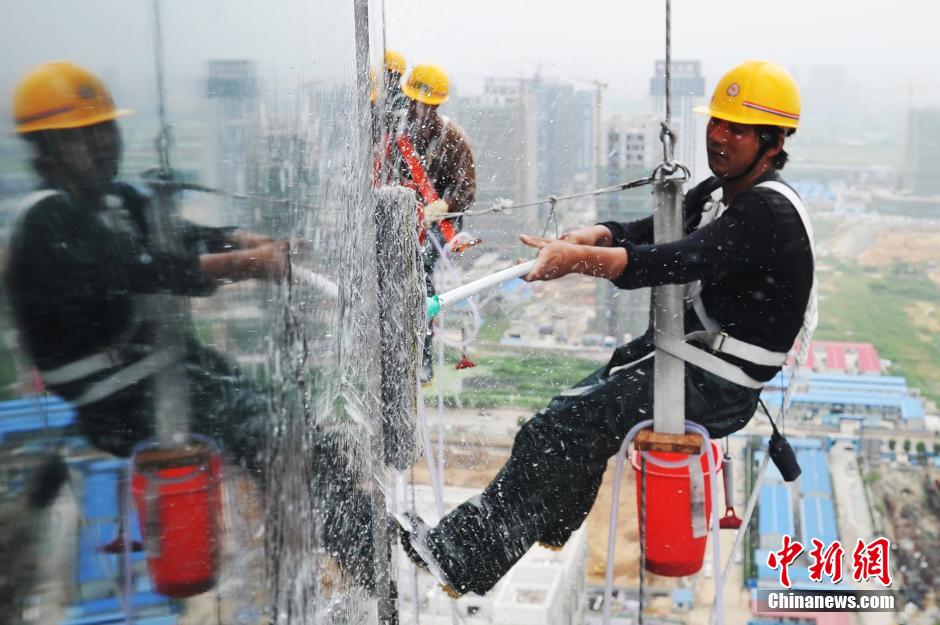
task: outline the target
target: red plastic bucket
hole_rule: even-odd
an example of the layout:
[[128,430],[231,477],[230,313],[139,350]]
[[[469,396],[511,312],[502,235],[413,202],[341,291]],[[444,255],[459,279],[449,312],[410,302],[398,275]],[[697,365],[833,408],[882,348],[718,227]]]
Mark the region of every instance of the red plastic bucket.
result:
[[[676,468],[657,466],[653,460],[675,462],[690,458],[682,453],[648,452],[650,456],[646,463],[646,509],[645,556],[646,570],[659,575],[678,577],[691,575],[699,571],[703,563],[707,540],[707,532],[698,537],[693,537],[692,491],[688,465]],[[708,459],[704,453],[699,456],[704,482],[704,528],[711,528],[711,496]],[[631,463],[635,471],[638,511],[642,505],[640,484],[641,480],[640,456],[634,449],[631,453]],[[711,444],[716,472],[721,470],[719,445],[712,440]]]
[[134,459],[131,489],[137,510],[147,556],[148,569],[156,592],[170,597],[185,598],[207,591],[215,585],[218,576],[221,521],[221,460],[219,452],[205,442],[196,441],[185,447],[167,450],[154,447],[137,453]]

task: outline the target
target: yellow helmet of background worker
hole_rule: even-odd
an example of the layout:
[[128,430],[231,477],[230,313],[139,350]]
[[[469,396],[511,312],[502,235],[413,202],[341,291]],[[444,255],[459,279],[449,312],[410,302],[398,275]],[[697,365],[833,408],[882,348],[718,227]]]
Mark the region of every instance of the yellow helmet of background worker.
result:
[[748,60],[726,73],[716,87],[709,105],[694,108],[695,112],[706,114],[729,122],[754,125],[769,125],[796,129],[799,125],[801,106],[800,92],[795,80],[787,71],[778,65],[766,61]]
[[385,49],[384,62],[385,71],[402,75],[406,72],[406,61],[404,56],[399,52],[389,49]]
[[14,94],[13,110],[17,133],[23,134],[46,130],[68,129],[88,126],[115,119],[130,113],[128,109],[116,109],[109,91],[97,77],[78,65],[67,61],[56,61],[46,63],[34,69],[21,80]]
[[411,99],[430,105],[439,105],[446,101],[449,93],[449,80],[445,71],[439,66],[431,64],[417,65],[412,71],[402,89],[405,95]]

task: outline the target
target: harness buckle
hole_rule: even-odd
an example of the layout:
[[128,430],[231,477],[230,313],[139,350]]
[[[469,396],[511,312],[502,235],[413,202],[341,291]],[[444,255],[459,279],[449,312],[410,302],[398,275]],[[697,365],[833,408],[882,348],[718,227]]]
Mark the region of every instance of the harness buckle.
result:
[[723,347],[726,340],[729,336],[726,332],[722,331],[716,336],[716,341],[714,342],[712,347],[713,351],[719,352],[723,352]]
[[102,352],[109,363],[109,367],[115,367],[124,364],[126,360],[124,351],[120,348],[112,347]]

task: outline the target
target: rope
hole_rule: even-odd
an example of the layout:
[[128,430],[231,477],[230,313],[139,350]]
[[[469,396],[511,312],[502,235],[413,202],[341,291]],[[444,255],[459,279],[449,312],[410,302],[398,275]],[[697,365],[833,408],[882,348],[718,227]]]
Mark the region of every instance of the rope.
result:
[[159,187],[171,190],[184,190],[193,191],[241,200],[247,200],[263,202],[274,204],[287,205],[289,200],[282,198],[271,198],[264,196],[253,194],[237,193],[200,184],[173,180],[167,181],[147,178],[147,185],[154,187]]
[[161,18],[159,0],[153,0],[154,32],[154,45],[155,63],[158,97],[158,115],[160,122],[160,130],[156,141],[156,145],[159,156],[161,172],[166,172],[170,171],[169,152],[170,134],[166,118],[165,99],[165,90],[163,66],[163,47]]
[[472,217],[507,211],[514,209],[533,207],[548,203],[553,205],[562,202],[587,197],[596,196],[628,190],[652,184],[654,180],[654,173],[650,176],[615,185],[572,194],[559,196],[555,195],[525,203],[517,204],[510,200],[498,200],[489,208],[477,210],[468,210],[425,217],[425,221],[431,222],[467,216]]
[[[666,0],[665,7],[666,7],[665,28],[665,41],[666,45],[665,50],[665,95],[666,99],[665,106],[665,123],[668,128],[671,124],[671,115],[672,111],[671,102],[671,7],[671,0]],[[671,163],[671,158],[667,156],[666,161]]]

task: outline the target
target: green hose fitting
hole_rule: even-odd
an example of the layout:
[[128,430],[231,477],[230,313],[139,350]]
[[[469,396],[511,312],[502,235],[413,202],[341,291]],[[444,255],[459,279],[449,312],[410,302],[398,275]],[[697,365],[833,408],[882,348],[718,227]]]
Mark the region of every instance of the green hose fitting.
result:
[[441,307],[438,295],[429,296],[426,298],[426,302],[427,318],[432,319],[440,313]]

